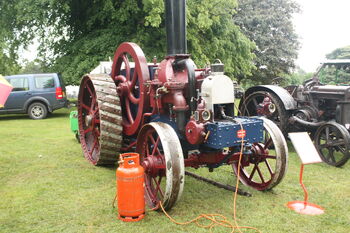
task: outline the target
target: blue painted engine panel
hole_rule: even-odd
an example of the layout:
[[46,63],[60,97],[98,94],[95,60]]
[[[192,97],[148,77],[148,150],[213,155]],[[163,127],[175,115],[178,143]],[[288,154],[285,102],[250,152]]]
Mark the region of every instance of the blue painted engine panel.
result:
[[[210,132],[208,139],[204,145],[208,147],[216,149],[220,149],[226,147],[239,146],[241,143],[241,138],[237,137],[237,133],[241,128],[240,124],[229,121],[221,121],[213,123],[206,123],[206,130]],[[246,132],[246,136],[244,138],[245,143],[250,143],[261,142],[263,139],[263,120],[255,118],[239,117],[235,117],[234,120],[242,124],[243,128]]]
[[161,122],[169,124],[176,132],[178,134],[179,134],[177,126],[175,120],[173,120],[166,115],[153,115],[150,117],[150,121],[153,122]]

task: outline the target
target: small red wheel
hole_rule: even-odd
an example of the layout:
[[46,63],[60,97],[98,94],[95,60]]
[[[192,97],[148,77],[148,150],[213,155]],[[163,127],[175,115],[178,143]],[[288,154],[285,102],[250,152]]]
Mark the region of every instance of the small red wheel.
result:
[[[283,178],[287,168],[287,164],[288,150],[286,142],[280,129],[272,121],[265,118],[262,118],[264,122],[264,140],[260,143],[255,143],[252,145],[250,154],[243,155],[242,162],[240,168],[240,181],[244,184],[260,191],[273,189],[272,188],[280,183]],[[238,161],[232,165],[237,176],[238,170]]]
[[137,133],[142,123],[143,113],[149,110],[149,99],[145,89],[145,82],[150,80],[147,62],[143,52],[139,46],[134,43],[126,42],[120,45],[115,52],[111,75],[113,79],[118,86],[117,91],[121,101],[123,121],[123,132],[127,135],[133,135]]
[[140,155],[141,163],[145,170],[145,193],[146,201],[150,208],[154,209],[159,208],[159,202],[161,201],[164,208],[168,210],[172,207],[181,196],[184,184],[184,162],[182,148],[177,135],[173,128],[167,124],[158,122],[152,122],[154,123],[147,124],[141,129],[137,139],[137,145],[136,150]]

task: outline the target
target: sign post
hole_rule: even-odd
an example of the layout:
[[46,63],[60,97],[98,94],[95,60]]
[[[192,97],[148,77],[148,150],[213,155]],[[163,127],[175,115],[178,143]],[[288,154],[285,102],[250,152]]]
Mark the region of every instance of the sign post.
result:
[[312,215],[318,215],[324,213],[324,209],[318,205],[308,202],[308,193],[303,182],[303,177],[304,165],[323,162],[322,161],[307,132],[299,132],[297,133],[289,133],[289,136],[297,153],[300,158],[302,163],[301,165],[299,182],[303,189],[304,193],[304,201],[292,201],[287,203],[287,207],[301,214]]

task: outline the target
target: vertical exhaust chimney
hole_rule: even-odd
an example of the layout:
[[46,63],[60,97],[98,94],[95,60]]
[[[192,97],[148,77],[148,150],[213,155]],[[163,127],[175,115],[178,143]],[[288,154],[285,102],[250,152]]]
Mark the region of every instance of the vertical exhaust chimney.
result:
[[167,41],[167,55],[169,56],[179,54],[187,54],[186,27],[186,11],[185,13],[186,5],[186,0],[165,0],[165,10],[166,16],[165,14]]

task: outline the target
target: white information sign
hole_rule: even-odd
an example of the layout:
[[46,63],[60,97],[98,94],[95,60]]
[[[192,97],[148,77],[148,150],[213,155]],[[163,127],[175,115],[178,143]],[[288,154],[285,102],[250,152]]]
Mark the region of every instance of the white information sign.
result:
[[302,164],[306,165],[307,164],[318,163],[322,162],[322,161],[310,137],[307,132],[296,132],[294,133],[289,133],[289,136],[296,151],[302,162]]

